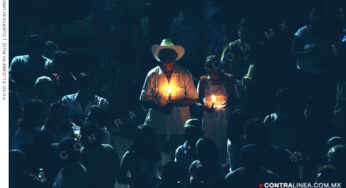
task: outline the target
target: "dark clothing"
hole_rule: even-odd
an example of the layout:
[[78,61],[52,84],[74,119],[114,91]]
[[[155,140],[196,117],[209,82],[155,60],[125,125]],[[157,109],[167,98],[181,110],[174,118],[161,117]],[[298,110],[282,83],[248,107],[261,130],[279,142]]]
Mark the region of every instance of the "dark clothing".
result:
[[196,146],[189,144],[186,140],[186,142],[178,147],[175,152],[175,157],[174,161],[177,162],[178,165],[185,170],[188,170],[190,165],[196,158],[194,147]]
[[52,188],[88,188],[89,186],[89,181],[86,169],[85,168],[81,163],[77,162],[73,163],[65,166],[61,169],[56,177],[54,182]]
[[271,182],[277,182],[279,179],[278,175],[262,167],[258,168],[254,170],[250,171],[243,167],[241,167],[231,172],[226,175],[225,179],[228,185],[228,187],[233,188],[251,188],[258,187],[260,183]]
[[214,187],[222,182],[223,182],[223,177],[227,174],[228,170],[221,167],[221,165],[216,164],[210,167],[207,167],[200,162],[199,160],[195,160],[195,161],[191,163],[189,171],[189,188],[210,188]]
[[114,188],[116,178],[119,167],[120,162],[118,156],[116,152],[111,145],[103,144],[101,145],[93,146],[85,148],[82,150],[83,163],[88,170],[89,179],[91,183],[91,187],[98,188],[96,187],[109,188]]

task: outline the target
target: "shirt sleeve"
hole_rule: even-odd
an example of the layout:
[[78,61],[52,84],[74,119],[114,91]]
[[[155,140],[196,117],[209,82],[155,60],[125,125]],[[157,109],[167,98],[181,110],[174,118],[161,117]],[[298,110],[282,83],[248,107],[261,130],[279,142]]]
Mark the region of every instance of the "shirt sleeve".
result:
[[185,76],[185,81],[186,85],[185,92],[186,90],[185,96],[186,98],[191,99],[197,99],[199,98],[197,93],[196,88],[192,79],[192,77],[191,73],[187,73]]
[[299,38],[303,38],[307,28],[306,26],[299,28],[295,33],[294,35]]
[[149,101],[153,99],[152,95],[152,91],[151,80],[150,75],[147,75],[146,79],[145,79],[143,87],[141,91],[141,93],[139,99],[141,101]]
[[20,64],[21,59],[18,57],[14,57],[11,62],[9,69],[9,73],[11,74],[11,80],[12,78],[15,82],[21,73],[22,71],[22,66],[20,65],[21,63]]
[[197,89],[196,90],[198,95],[200,95],[199,91],[200,87],[200,79],[197,85]]

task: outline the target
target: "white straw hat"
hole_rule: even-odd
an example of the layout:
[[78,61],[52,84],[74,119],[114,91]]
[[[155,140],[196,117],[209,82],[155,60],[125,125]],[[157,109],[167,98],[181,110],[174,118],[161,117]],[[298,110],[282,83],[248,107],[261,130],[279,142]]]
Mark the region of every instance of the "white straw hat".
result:
[[158,54],[161,49],[170,49],[175,50],[177,54],[177,58],[174,60],[177,61],[181,58],[182,58],[185,52],[185,50],[182,46],[178,45],[174,45],[174,44],[171,40],[167,39],[163,39],[160,45],[154,44],[156,45],[152,45],[152,53],[155,59],[160,62],[160,59],[158,58]]

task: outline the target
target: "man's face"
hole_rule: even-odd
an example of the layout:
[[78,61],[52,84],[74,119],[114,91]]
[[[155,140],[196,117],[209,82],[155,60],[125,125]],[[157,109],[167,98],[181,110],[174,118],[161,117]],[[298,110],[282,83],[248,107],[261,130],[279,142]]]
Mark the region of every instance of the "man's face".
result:
[[206,62],[205,65],[205,70],[208,76],[213,80],[217,80],[219,78],[220,72],[220,68],[221,64],[219,62],[215,61],[213,62]]
[[162,68],[164,72],[172,72],[173,71],[175,62],[173,61],[174,62],[165,63],[167,62],[162,62],[160,63]]

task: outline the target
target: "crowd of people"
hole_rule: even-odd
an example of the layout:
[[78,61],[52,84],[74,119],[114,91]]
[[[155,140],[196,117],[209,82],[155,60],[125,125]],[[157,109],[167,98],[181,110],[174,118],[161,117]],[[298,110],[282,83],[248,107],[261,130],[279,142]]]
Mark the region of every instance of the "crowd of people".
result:
[[[9,104],[9,167],[11,188],[97,188],[126,188],[203,188],[220,187],[243,188],[257,187],[265,183],[285,182],[338,183],[345,186],[346,162],[346,48],[345,5],[343,1],[329,0],[319,5],[306,7],[306,23],[295,23],[292,17],[274,24],[280,26],[277,30],[258,16],[227,13],[227,3],[222,1],[187,1],[168,8],[159,1],[106,1],[92,3],[91,19],[93,24],[95,61],[91,69],[85,68],[80,61],[88,61],[63,48],[62,30],[63,20],[58,20],[56,41],[42,34],[30,34],[25,41],[23,55],[14,54],[9,68],[10,79]],[[133,127],[114,121],[115,115],[126,112],[129,105],[137,103],[148,110],[140,123]],[[32,21],[28,32],[36,31],[46,24],[29,18],[21,18]],[[144,16],[149,17],[149,23],[145,22]],[[160,23],[160,18],[169,22]],[[162,18],[155,17],[161,12]],[[88,12],[83,8],[81,14]],[[228,15],[234,16],[228,21]]]

